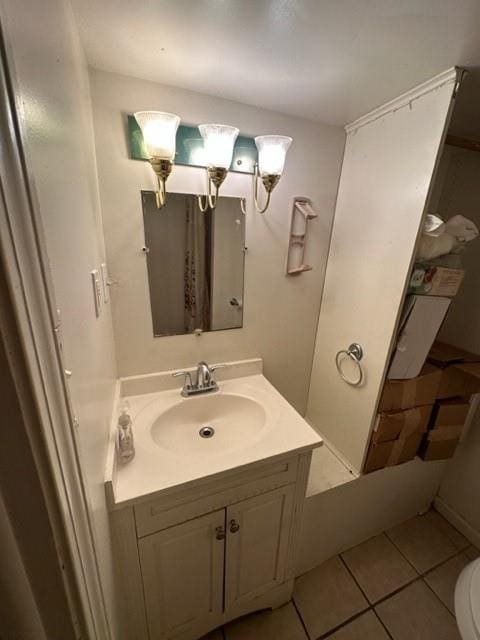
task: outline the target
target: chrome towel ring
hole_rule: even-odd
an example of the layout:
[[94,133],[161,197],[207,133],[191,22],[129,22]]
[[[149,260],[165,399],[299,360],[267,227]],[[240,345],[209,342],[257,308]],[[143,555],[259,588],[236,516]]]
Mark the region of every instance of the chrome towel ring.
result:
[[[352,386],[360,386],[364,379],[364,372],[360,361],[363,359],[363,348],[357,343],[353,343],[345,350],[340,350],[336,355],[335,359],[337,370],[343,381]],[[346,377],[342,370],[341,366],[342,356],[347,356],[354,362],[358,369],[358,378],[352,381]]]

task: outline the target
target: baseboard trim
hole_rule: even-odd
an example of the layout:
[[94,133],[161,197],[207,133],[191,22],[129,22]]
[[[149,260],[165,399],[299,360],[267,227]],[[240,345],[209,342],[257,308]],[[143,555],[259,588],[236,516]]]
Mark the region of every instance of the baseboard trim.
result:
[[436,496],[434,500],[434,506],[436,510],[468,539],[475,546],[480,549],[480,532],[471,525],[440,497]]

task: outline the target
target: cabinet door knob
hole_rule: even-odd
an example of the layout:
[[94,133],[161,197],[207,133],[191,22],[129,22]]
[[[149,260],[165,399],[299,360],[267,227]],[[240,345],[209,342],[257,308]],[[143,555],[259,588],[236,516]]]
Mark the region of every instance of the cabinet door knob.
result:
[[239,531],[240,527],[240,524],[235,521],[237,520],[233,519],[230,522],[230,531],[231,533],[235,533]]
[[225,539],[226,535],[225,530],[223,526],[218,526],[220,527],[216,527],[216,538],[217,540],[221,540]]

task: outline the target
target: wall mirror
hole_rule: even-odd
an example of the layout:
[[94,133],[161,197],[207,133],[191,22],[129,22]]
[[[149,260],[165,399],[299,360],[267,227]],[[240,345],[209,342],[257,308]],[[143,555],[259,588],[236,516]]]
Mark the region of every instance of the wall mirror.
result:
[[243,327],[245,228],[245,216],[242,212],[240,198],[220,197],[215,209],[201,213],[196,195],[169,193],[166,206],[158,210],[154,191],[142,191],[142,200],[149,287],[154,337],[192,333]]

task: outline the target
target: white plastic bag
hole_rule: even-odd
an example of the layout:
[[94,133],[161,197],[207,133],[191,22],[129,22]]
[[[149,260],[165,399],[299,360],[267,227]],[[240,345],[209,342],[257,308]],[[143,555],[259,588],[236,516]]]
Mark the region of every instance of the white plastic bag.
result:
[[444,223],[442,219],[432,214],[428,214],[426,217],[417,255],[417,260],[431,260],[438,257],[452,253],[459,253],[463,251],[465,243],[473,240],[479,235],[479,231],[475,224],[470,220],[460,215],[453,216],[448,222]]
[[458,243],[463,243],[473,241],[479,234],[479,230],[472,220],[470,220],[461,215],[455,215],[445,223],[445,232],[455,237]]

